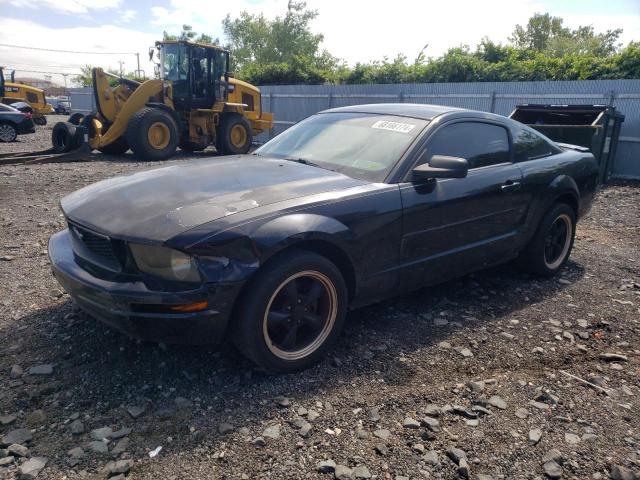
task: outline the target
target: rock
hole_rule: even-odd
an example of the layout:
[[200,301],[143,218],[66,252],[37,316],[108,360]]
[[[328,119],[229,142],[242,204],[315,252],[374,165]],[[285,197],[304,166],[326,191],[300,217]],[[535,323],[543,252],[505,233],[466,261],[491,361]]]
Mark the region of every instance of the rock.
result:
[[448,449],[446,453],[449,458],[455,463],[459,465],[461,459],[467,459],[466,454],[463,450],[453,447],[452,447]]
[[465,458],[461,458],[459,462],[457,472],[460,477],[465,478],[469,478],[470,473],[470,469],[466,459]]
[[420,426],[420,422],[410,417],[408,417],[403,420],[403,427],[409,429],[418,429]]
[[545,463],[551,461],[553,461],[559,464],[562,464],[564,459],[562,454],[559,450],[555,449],[550,449],[542,458],[542,462]]
[[613,480],[636,480],[640,477],[635,474],[630,470],[622,466],[616,465],[610,470],[610,478]]
[[437,452],[434,450],[430,450],[423,455],[422,459],[427,463],[431,465],[435,466],[439,464],[439,458]]
[[358,466],[353,469],[353,476],[358,480],[363,480],[370,479],[372,476],[367,467],[365,466]]
[[544,354],[544,350],[543,348],[538,346],[539,347],[535,347],[532,351],[532,353],[537,354]]
[[521,419],[524,419],[528,417],[529,413],[525,408],[518,408],[515,412],[515,416]]
[[484,415],[491,415],[491,411],[479,405],[473,405],[472,408],[472,412],[478,413]]
[[33,457],[21,465],[18,470],[19,476],[20,479],[29,480],[35,479],[41,471],[46,465],[48,461],[47,457]]
[[338,480],[352,480],[353,478],[353,470],[350,468],[346,466],[342,465],[336,465],[334,475],[335,473],[335,479]]
[[581,441],[586,442],[594,442],[599,437],[595,434],[590,433],[586,433],[582,435],[581,440]]
[[30,368],[29,367],[28,373],[31,375],[50,375],[52,374],[54,369],[54,365],[52,364],[43,364],[41,365],[34,366]]
[[12,464],[14,463],[14,457],[12,456],[6,456],[8,457],[4,457],[0,458],[0,468],[7,467]]
[[574,445],[580,443],[580,438],[578,435],[571,433],[565,433],[564,437],[566,443]]
[[2,437],[1,446],[8,446],[14,444],[25,444],[31,442],[33,437],[31,431],[25,428],[22,428],[11,431]]
[[10,414],[6,415],[0,416],[0,423],[4,426],[12,424],[17,419],[16,415]]
[[480,393],[484,391],[485,387],[485,383],[481,381],[473,381],[468,384],[469,387],[472,392],[476,393]]
[[76,447],[74,448],[73,448],[67,452],[68,456],[77,459],[82,459],[85,455],[84,450],[80,447]]
[[127,411],[132,418],[135,419],[139,418],[141,416],[145,413],[145,407],[141,406],[132,405],[127,407]]
[[501,410],[505,410],[507,408],[507,404],[500,396],[494,395],[490,397],[488,401],[489,405],[493,406]]
[[252,440],[252,444],[257,447],[264,447],[266,444],[266,442],[264,438],[262,437],[257,437]]
[[227,434],[233,431],[234,429],[233,425],[229,423],[223,422],[218,425],[218,432],[221,434]]
[[369,420],[374,423],[376,423],[380,421],[381,419],[381,417],[377,408],[372,408],[369,412]]
[[19,365],[15,364],[11,367],[9,375],[11,379],[17,379],[23,376],[24,372],[22,368]]
[[46,415],[43,410],[37,409],[27,414],[26,419],[28,425],[33,428],[40,425],[46,421]]
[[456,347],[455,350],[461,355],[466,358],[470,358],[473,357],[473,353],[468,348],[460,347]]
[[[298,432],[300,436],[304,438],[308,438],[311,434],[313,427],[309,422],[304,422],[304,423],[300,428]],[[367,435],[368,437],[368,432],[365,432]]]
[[425,446],[423,444],[417,443],[412,445],[412,450],[419,454],[424,454],[425,450]]
[[113,430],[109,427],[104,427],[96,429],[95,429],[90,432],[90,437],[94,440],[98,441],[102,441],[103,439],[107,439],[107,440],[111,438],[113,434]]
[[27,457],[29,454],[29,449],[26,447],[22,445],[18,444],[13,444],[8,447],[8,454],[15,457]]
[[106,442],[99,440],[96,440],[89,442],[88,447],[94,452],[100,454],[107,454],[108,452],[108,445]]
[[114,462],[109,462],[105,468],[106,472],[107,471],[111,477],[111,475],[124,474],[128,473],[134,464],[133,460],[129,459],[125,459],[127,460],[122,460]]
[[437,405],[433,404],[427,404],[425,408],[424,407],[424,412],[427,416],[436,417],[440,416],[442,412],[441,408]]
[[265,437],[273,439],[278,439],[280,436],[280,425],[274,425],[267,427],[263,432],[263,437]]
[[460,405],[453,405],[452,410],[454,414],[460,415],[466,418],[474,419],[478,416],[476,412],[469,411],[464,407]]
[[312,409],[309,409],[307,414],[307,418],[311,423],[321,415],[316,411]]
[[130,428],[125,427],[112,433],[109,438],[111,440],[117,440],[127,436],[132,432],[131,428]]
[[305,416],[308,414],[308,410],[302,406],[297,409],[297,414],[300,416]]
[[385,429],[378,429],[373,432],[374,435],[379,438],[383,440],[387,440],[391,437],[391,433],[389,430]]
[[536,428],[529,431],[529,436],[528,434],[529,441],[531,444],[536,445],[540,440],[542,435],[542,431],[540,428]]
[[429,417],[425,417],[421,420],[421,424],[430,430],[435,433],[440,432],[440,422],[435,418]]
[[325,460],[318,463],[317,468],[317,470],[321,473],[325,474],[334,472],[336,467],[336,463],[332,460],[328,459],[330,460]]
[[277,397],[275,400],[275,402],[279,407],[284,408],[291,406],[291,402],[288,397],[284,397],[280,396],[282,397]]
[[376,452],[381,455],[384,456],[388,454],[389,452],[389,450],[387,446],[383,443],[378,443],[375,447]]
[[627,362],[628,358],[624,355],[615,353],[603,353],[599,355],[600,359],[609,362]]
[[543,469],[548,478],[553,479],[560,479],[562,476],[562,469],[560,465],[556,462],[552,460],[543,463]]
[[78,420],[74,420],[70,425],[70,429],[72,434],[75,435],[79,435],[84,433],[85,431],[85,427],[82,421]]
[[112,447],[111,453],[116,457],[125,452],[126,452],[129,447],[130,443],[130,442],[129,438],[124,438],[120,439],[113,448]]

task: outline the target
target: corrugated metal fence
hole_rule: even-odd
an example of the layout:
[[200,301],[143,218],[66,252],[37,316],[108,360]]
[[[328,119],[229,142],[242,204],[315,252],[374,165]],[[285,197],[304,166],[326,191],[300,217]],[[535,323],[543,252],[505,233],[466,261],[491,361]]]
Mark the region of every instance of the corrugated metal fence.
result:
[[[324,109],[355,104],[397,102],[435,104],[467,108],[509,115],[517,104],[528,103],[571,104],[605,104],[614,106],[626,117],[622,127],[619,146],[613,169],[614,176],[626,178],[640,178],[640,80],[587,80],[560,82],[509,82],[364,85],[313,85],[267,86],[261,87],[263,109],[274,113],[276,126],[270,133],[261,135],[258,140],[264,141],[304,118]],[[91,88],[72,90],[71,101],[74,111],[89,112],[95,108]]]

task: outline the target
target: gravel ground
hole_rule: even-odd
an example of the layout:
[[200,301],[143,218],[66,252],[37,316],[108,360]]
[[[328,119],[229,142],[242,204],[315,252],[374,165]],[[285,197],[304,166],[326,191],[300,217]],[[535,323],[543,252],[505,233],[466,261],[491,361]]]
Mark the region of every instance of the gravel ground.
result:
[[[231,348],[167,346],[134,342],[79,312],[51,276],[46,253],[47,237],[64,227],[57,205],[60,196],[97,180],[155,165],[133,162],[128,155],[109,162],[0,167],[0,433],[0,445],[17,444],[0,452],[0,476],[46,479],[108,478],[159,479],[349,479],[504,478],[640,479],[640,252],[640,187],[616,184],[603,190],[588,217],[581,222],[571,262],[556,280],[535,280],[504,266],[349,313],[346,330],[333,354],[317,367],[296,375],[266,376],[257,372]],[[569,374],[597,385],[594,389]]]

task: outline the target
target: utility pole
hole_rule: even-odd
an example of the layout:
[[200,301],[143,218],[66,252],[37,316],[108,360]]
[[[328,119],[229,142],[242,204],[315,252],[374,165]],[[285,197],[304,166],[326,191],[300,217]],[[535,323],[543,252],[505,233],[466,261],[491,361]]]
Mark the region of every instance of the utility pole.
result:
[[67,73],[63,73],[62,75],[64,79],[65,96],[66,94],[68,97],[67,82],[67,78],[68,74]]
[[120,66],[120,76],[122,79],[123,75],[123,67],[124,61],[120,60],[118,62]]
[[136,53],[137,61],[137,66],[136,75],[139,79],[143,79],[144,77],[144,72],[141,70],[140,65],[140,54],[138,53]]

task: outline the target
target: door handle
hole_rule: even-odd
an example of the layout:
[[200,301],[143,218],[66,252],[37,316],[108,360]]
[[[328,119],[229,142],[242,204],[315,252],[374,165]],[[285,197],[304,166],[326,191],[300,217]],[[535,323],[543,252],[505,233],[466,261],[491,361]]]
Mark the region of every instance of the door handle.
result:
[[507,192],[514,191],[520,189],[522,183],[510,180],[501,186],[501,190],[505,192]]

